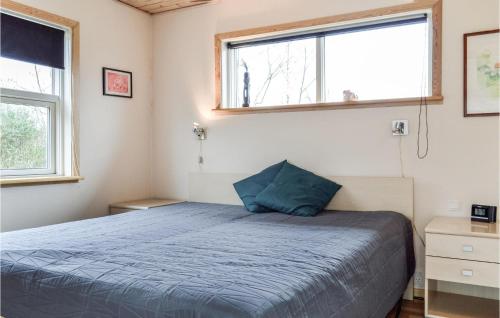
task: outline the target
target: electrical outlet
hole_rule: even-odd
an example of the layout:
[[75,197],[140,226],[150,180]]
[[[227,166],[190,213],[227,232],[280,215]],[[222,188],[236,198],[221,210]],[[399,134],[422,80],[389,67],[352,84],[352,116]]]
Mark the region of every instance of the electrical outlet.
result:
[[392,122],[392,132],[394,136],[404,136],[408,135],[409,131],[409,124],[408,120],[395,120],[393,121]]
[[424,274],[421,272],[415,272],[414,277],[414,288],[420,289],[424,289],[425,287],[425,281]]
[[448,203],[448,211],[451,212],[457,212],[461,211],[461,202],[457,200],[449,200]]

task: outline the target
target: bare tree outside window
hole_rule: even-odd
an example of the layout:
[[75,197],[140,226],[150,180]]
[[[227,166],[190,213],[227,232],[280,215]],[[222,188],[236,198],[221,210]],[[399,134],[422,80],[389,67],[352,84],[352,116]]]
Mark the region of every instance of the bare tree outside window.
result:
[[28,63],[0,57],[0,87],[3,88],[47,94],[54,94],[53,89],[53,73],[52,68],[44,66]]
[[[247,65],[250,79],[250,106],[256,107],[261,106],[312,103],[316,101],[315,85],[316,81],[316,71],[315,58],[316,46],[314,38],[295,41],[263,45],[238,49],[239,63],[238,80],[242,88],[244,83],[245,65]],[[243,91],[238,93],[237,100],[238,105],[242,105],[244,101]]]

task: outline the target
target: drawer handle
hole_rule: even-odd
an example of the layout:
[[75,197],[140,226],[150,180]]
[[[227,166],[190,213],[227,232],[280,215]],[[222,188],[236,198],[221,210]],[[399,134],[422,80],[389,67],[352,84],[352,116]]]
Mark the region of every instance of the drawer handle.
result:
[[473,275],[473,270],[464,270],[466,269],[462,270],[462,275],[466,277],[472,277]]
[[473,251],[473,246],[471,245],[463,245],[463,252],[468,253],[472,253]]

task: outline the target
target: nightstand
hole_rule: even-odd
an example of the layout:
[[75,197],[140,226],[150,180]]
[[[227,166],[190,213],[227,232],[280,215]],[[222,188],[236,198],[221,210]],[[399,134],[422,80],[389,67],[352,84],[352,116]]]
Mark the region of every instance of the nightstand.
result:
[[169,205],[177,203],[184,202],[179,200],[163,199],[143,199],[141,200],[130,201],[124,202],[111,204],[109,207],[109,212],[111,215],[116,214],[127,212],[135,210],[147,210],[151,208]]
[[[426,237],[425,310],[426,317],[499,317],[499,310],[498,289],[500,285],[500,242],[499,225],[495,223],[489,223],[471,222],[469,218],[437,217],[430,222],[425,229]],[[483,289],[494,290],[497,299],[486,298],[466,295],[466,290],[477,290]],[[446,289],[446,285],[454,287]]]

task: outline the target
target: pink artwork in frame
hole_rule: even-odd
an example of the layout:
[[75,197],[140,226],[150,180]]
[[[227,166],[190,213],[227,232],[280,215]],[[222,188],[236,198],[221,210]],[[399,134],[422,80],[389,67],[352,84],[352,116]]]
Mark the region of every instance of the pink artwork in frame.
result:
[[121,97],[132,98],[132,72],[123,71],[109,68],[103,68],[103,94],[109,96],[114,96]]

